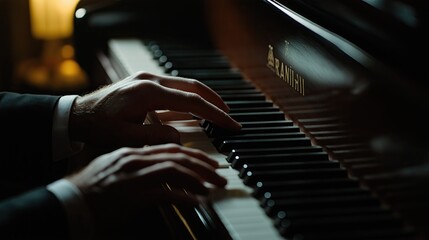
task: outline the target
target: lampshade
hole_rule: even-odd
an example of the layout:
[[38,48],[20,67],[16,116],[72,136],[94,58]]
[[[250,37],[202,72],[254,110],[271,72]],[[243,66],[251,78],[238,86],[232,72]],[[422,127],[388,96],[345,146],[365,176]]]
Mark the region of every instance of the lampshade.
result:
[[73,29],[73,14],[76,6],[79,0],[29,0],[30,13],[31,21],[31,27],[32,33],[35,38],[49,40],[62,38],[66,38],[71,36]]
[[74,59],[74,48],[70,43],[73,32],[73,22],[75,9],[79,0],[28,0],[32,35],[42,43],[40,57],[25,59],[20,63],[16,72],[18,81],[26,86],[40,90],[65,92],[82,90],[86,88],[88,83],[86,74]]

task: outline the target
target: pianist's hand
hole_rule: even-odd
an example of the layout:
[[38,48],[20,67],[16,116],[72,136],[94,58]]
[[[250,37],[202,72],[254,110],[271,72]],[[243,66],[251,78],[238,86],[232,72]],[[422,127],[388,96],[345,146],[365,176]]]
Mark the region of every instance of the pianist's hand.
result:
[[133,146],[137,147],[170,142],[179,143],[180,141],[178,132],[170,126],[155,124],[142,125],[148,112],[156,110],[170,110],[182,112],[188,112],[203,119],[209,120],[230,130],[238,130],[241,126],[227,114],[229,108],[222,100],[220,96],[211,89],[197,80],[175,77],[159,76],[144,72],[140,72],[113,84],[104,87],[89,94],[77,98],[72,109],[69,126],[71,140],[89,143],[95,146],[107,146],[112,147]]
[[[216,161],[210,158],[203,152],[173,144],[154,145],[141,148],[122,148],[107,154],[102,155],[94,160],[85,169],[67,178],[81,190],[82,194],[93,214],[95,222],[101,232],[113,229],[116,224],[122,223],[138,214],[147,207],[152,207],[156,204],[169,203],[193,205],[198,204],[198,200],[194,195],[204,195],[208,193],[208,184],[219,187],[225,186],[226,180],[215,172],[218,165]],[[167,190],[161,186],[167,184],[172,190]],[[187,189],[189,194],[185,194],[181,189]]]

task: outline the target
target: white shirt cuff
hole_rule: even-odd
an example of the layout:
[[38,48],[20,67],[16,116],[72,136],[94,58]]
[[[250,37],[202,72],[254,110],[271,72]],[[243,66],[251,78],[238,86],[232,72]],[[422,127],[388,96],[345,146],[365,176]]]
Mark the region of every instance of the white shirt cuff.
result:
[[55,109],[53,118],[52,145],[52,151],[54,161],[58,161],[70,156],[82,150],[84,144],[79,142],[71,142],[69,138],[68,128],[71,109],[75,99],[79,96],[77,95],[67,95],[61,97],[58,102]]
[[84,200],[80,191],[74,184],[69,181],[65,179],[60,179],[48,185],[47,188],[50,191],[57,197],[64,207],[69,225],[70,239],[72,240],[89,239],[95,239],[95,230],[94,226],[93,217],[89,209]]

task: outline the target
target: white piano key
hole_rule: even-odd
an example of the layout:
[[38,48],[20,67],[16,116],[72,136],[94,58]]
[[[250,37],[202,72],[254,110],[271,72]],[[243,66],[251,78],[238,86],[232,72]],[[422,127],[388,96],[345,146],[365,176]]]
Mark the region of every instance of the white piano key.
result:
[[218,173],[227,178],[228,183],[225,189],[214,189],[210,196],[212,206],[233,239],[283,239],[275,227],[271,219],[266,215],[256,199],[250,196],[252,190],[243,184],[241,179],[238,176],[238,172],[230,167],[225,169],[219,169]]
[[201,150],[208,154],[212,158],[216,160],[219,164],[221,168],[230,167],[226,160],[226,155],[219,153],[212,143],[212,139],[208,138],[208,137],[199,124],[199,121],[194,119],[195,120],[180,120],[163,122],[163,124],[169,125],[175,128],[179,131],[182,145],[193,148]]
[[117,61],[122,67],[121,72],[125,75],[121,77],[123,77],[139,71],[146,71],[155,74],[165,75],[163,68],[156,63],[152,57],[152,55],[143,44],[142,40],[134,39],[113,39],[108,42],[109,49],[113,59]]

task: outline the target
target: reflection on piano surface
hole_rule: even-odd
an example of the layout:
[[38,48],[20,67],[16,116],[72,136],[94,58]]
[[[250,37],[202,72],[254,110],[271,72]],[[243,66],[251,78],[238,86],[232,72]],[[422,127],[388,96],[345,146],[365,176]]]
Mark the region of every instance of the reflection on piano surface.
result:
[[220,172],[230,179],[226,190],[213,192],[211,200],[197,209],[162,209],[168,224],[174,226],[172,239],[428,239],[429,207],[428,117],[424,113],[429,110],[427,74],[424,58],[428,52],[426,32],[428,4],[424,1],[376,0],[340,1],[272,0],[140,1],[128,0],[79,5],[87,14],[75,19],[75,41],[78,59],[95,81],[94,87],[119,79],[135,71],[143,70],[198,79],[219,93],[231,109],[230,115],[243,124],[243,129],[238,133],[230,133],[206,121],[200,121],[190,116],[158,112],[158,117],[166,124],[173,125],[181,131],[183,144],[205,150],[222,164]]

